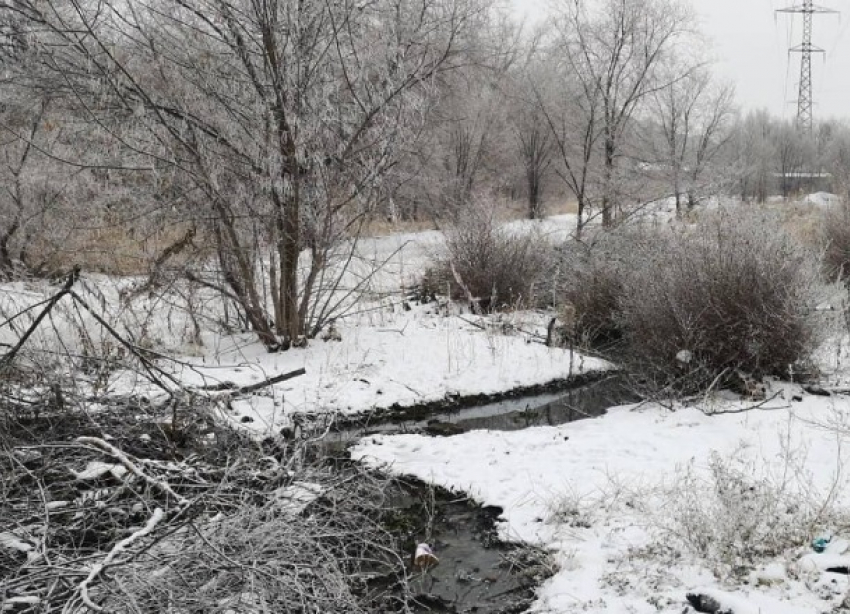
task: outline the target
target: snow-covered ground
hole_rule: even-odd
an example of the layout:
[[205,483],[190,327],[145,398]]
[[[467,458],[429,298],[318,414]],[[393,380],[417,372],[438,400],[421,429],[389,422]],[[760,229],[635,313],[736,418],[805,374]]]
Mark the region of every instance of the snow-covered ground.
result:
[[[227,383],[244,387],[302,367],[306,374],[233,401],[225,415],[232,421],[261,434],[279,431],[294,413],[364,414],[397,406],[407,406],[470,395],[503,393],[516,388],[535,386],[611,367],[602,361],[543,345],[547,315],[528,312],[490,318],[473,316],[452,305],[405,303],[404,294],[416,285],[443,245],[443,236],[437,230],[360,239],[350,276],[371,275],[364,298],[335,324],[341,340],[314,340],[307,348],[269,354],[251,333],[226,335],[213,329],[222,316],[221,301],[207,290],[148,294],[122,300],[135,280],[88,275],[75,289],[123,337],[140,347],[169,355],[173,360],[158,361],[158,366],[170,376],[158,378],[168,386],[206,387]],[[65,297],[29,341],[25,353],[32,362],[61,371],[62,356],[112,353],[117,364],[128,357],[125,349],[86,311]],[[0,318],[34,308],[14,326],[0,327],[0,342],[12,346],[43,307],[39,305],[60,288],[43,282],[0,284]],[[103,369],[90,374],[68,373],[82,389],[83,396],[160,394],[143,368],[136,371]],[[538,233],[542,240],[561,241],[573,230],[576,216],[566,215],[539,221],[517,221],[506,224],[509,231]],[[200,336],[187,312],[190,305],[200,326]],[[374,264],[383,265],[374,274]]]
[[[420,404],[458,396],[500,393],[516,388],[538,385],[580,374],[610,368],[604,361],[579,355],[571,358],[568,350],[547,347],[527,333],[501,330],[498,326],[482,328],[473,324],[488,321],[461,315],[439,315],[436,305],[424,305],[405,311],[403,307],[386,308],[340,321],[339,330],[342,341],[316,341],[306,348],[271,355],[250,336],[229,337],[212,354],[186,358],[170,367],[185,385],[198,386],[227,381],[245,385],[300,368],[307,370],[305,375],[274,386],[252,397],[234,402],[232,418],[262,432],[280,428],[292,413],[319,413],[366,414],[377,409]],[[524,322],[518,314],[513,320],[524,330],[538,330],[533,319]]]
[[[560,570],[542,588],[532,612],[579,612],[618,613],[683,612],[689,591],[707,591],[737,614],[811,614],[830,611],[849,589],[848,576],[822,571],[849,547],[836,521],[848,518],[838,512],[847,504],[846,435],[850,420],[850,400],[809,396],[793,386],[775,386],[779,396],[748,412],[746,402],[717,399],[700,402],[698,407],[679,407],[674,411],[654,404],[615,408],[605,417],[554,427],[539,427],[513,432],[475,431],[443,439],[416,435],[373,436],[360,441],[352,455],[367,464],[469,493],[482,503],[504,508],[500,530],[502,537],[541,545],[552,551]],[[760,541],[789,530],[791,535],[778,556],[765,557],[746,578],[735,577],[735,555],[726,563],[711,542],[729,540],[741,559],[763,547]],[[826,554],[815,554],[808,544],[821,532],[836,532]],[[731,525],[759,520],[736,534]],[[849,557],[837,559],[846,566]]]

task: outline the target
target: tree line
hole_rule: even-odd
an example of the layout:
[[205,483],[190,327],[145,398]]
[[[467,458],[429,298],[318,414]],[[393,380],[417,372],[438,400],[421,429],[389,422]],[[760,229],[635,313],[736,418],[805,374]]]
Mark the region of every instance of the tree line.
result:
[[128,240],[146,245],[125,268],[148,273],[151,288],[170,275],[213,290],[234,306],[270,351],[304,343],[330,321],[357,288],[345,278],[364,228],[375,220],[450,220],[477,198],[514,205],[530,218],[542,217],[553,204],[574,203],[578,235],[593,218],[611,227],[647,203],[670,196],[681,214],[711,195],[726,194],[762,201],[774,193],[792,194],[814,178],[829,178],[831,188],[846,195],[850,155],[850,129],[841,122],[824,122],[810,135],[762,111],[740,112],[731,85],[718,81],[699,50],[705,48],[688,4],[679,0],[560,0],[540,28],[523,27],[491,0],[0,0],[0,276],[52,275],[84,251],[104,251],[101,268],[114,273],[119,245]]

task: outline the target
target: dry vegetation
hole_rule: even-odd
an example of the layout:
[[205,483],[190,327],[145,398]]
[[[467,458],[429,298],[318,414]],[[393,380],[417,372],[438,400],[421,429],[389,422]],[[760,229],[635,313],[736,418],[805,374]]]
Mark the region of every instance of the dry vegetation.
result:
[[310,445],[268,441],[261,446],[205,418],[204,407],[194,406],[181,409],[179,433],[158,420],[151,407],[129,404],[92,414],[33,403],[26,412],[5,402],[2,408],[2,453],[0,457],[0,546],[0,609],[21,612],[103,611],[153,614],[167,609],[182,612],[348,612],[407,611],[406,572],[395,537],[382,528],[381,519],[389,512],[385,495],[388,482],[350,467],[341,470],[311,459]]
[[446,231],[446,255],[438,267],[438,279],[445,280],[452,298],[468,302],[474,311],[486,312],[497,311],[533,305],[539,292],[538,284],[549,274],[552,251],[547,241],[533,232],[510,231],[502,226],[491,209],[480,203],[468,207]]

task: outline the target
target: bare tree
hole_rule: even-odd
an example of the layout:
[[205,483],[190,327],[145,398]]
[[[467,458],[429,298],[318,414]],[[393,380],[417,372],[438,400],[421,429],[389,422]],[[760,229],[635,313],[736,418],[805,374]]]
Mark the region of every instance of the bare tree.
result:
[[710,73],[704,68],[688,72],[680,79],[672,79],[666,87],[655,92],[651,99],[652,115],[659,130],[661,143],[659,161],[674,193],[677,216],[682,213],[683,195],[687,195],[688,206],[693,207],[696,203],[701,179],[730,138],[729,124],[733,116],[733,91],[730,85],[715,86],[712,82]]
[[[615,185],[618,175],[617,165],[622,153],[623,143],[631,122],[648,97],[680,78],[683,74],[669,74],[669,62],[679,44],[691,30],[691,14],[682,3],[672,0],[603,0],[594,3],[587,0],[562,0],[556,21],[558,49],[570,75],[578,84],[579,107],[584,110],[584,140],[595,142],[599,139],[601,150],[601,210],[604,225],[612,225],[623,204]],[[681,64],[685,73],[692,68]],[[583,159],[589,161],[593,158],[586,154]]]
[[735,174],[738,185],[738,192],[743,202],[753,199],[763,203],[767,198],[771,183],[771,169],[774,156],[773,123],[772,119],[766,110],[758,110],[750,113],[738,121],[734,129],[735,137]]
[[[555,172],[577,201],[577,219],[576,234],[580,237],[595,196],[595,189],[598,183],[596,175],[598,152],[599,130],[597,101],[595,97],[586,97],[593,92],[588,90],[578,93],[572,80],[570,63],[563,61],[561,51],[556,48],[554,55],[549,54],[540,69],[541,75],[529,75],[529,85],[534,93],[536,104],[550,131],[558,161]],[[555,80],[546,77],[547,73],[557,75]]]
[[553,146],[552,132],[541,120],[539,116],[532,115],[526,118],[523,126],[518,126],[516,130],[518,143],[526,181],[528,204],[528,219],[537,219],[541,217],[541,199],[543,182],[546,174],[552,162]]
[[365,4],[349,0],[155,0],[90,3],[72,0],[60,7],[29,0],[6,0],[11,9],[40,27],[44,69],[84,106],[91,120],[109,129],[128,150],[143,155],[157,168],[175,168],[190,187],[182,204],[196,209],[205,234],[218,248],[219,279],[196,275],[194,280],[213,286],[236,303],[269,350],[299,344],[316,333],[349,294],[340,295],[342,274],[356,249],[356,229],[378,197],[381,181],[421,119],[435,76],[459,62],[461,33],[472,27],[486,6],[474,0],[381,0]]
[[775,165],[781,195],[786,198],[805,184],[807,180],[814,176],[818,162],[815,155],[815,148],[810,135],[801,132],[798,127],[790,122],[782,122],[777,124],[773,135],[775,156],[776,155]]

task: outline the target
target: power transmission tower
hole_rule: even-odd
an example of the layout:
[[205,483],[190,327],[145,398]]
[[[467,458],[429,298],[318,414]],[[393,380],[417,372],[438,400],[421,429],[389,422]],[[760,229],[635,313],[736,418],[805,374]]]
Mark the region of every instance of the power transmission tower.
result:
[[804,0],[802,4],[792,6],[776,11],[782,13],[803,14],[803,39],[800,45],[790,48],[789,52],[801,53],[801,65],[798,100],[797,124],[799,129],[808,133],[812,132],[813,122],[812,109],[813,105],[812,84],[812,54],[817,53],[826,53],[823,49],[812,44],[813,18],[815,14],[837,13],[837,11],[825,7],[814,5],[812,0]]

